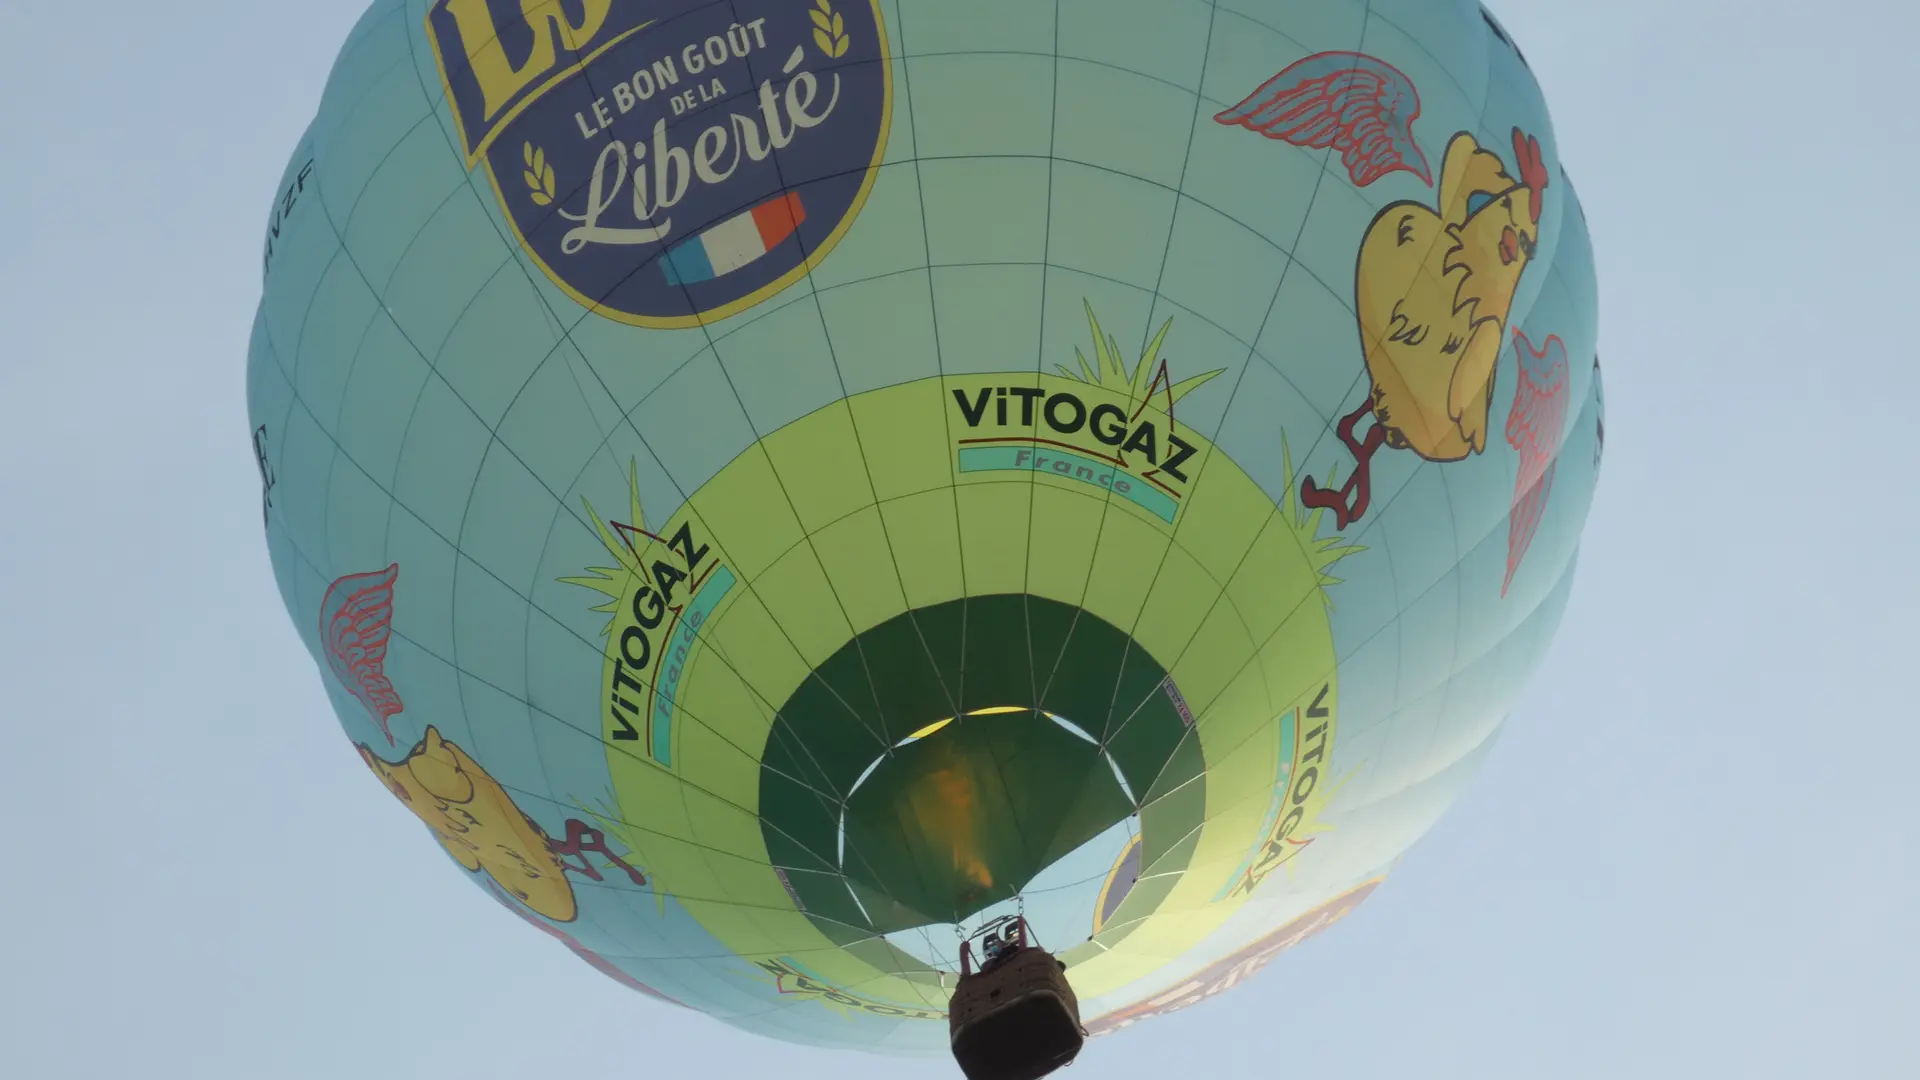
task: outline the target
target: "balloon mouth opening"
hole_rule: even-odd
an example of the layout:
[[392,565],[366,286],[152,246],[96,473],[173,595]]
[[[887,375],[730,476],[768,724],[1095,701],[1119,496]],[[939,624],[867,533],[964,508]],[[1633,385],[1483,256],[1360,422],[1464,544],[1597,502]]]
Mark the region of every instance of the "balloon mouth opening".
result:
[[[838,807],[833,867],[839,874],[890,900],[899,901],[933,921],[959,923],[1015,897],[1058,856],[1050,844],[1028,844],[1024,833],[1040,821],[1083,840],[1137,812],[1138,799],[1122,768],[1093,735],[1066,717],[1033,706],[997,705],[974,709],[925,725],[873,757]],[[1042,772],[1002,767],[1022,755],[1044,760],[1058,780]],[[877,914],[854,888],[853,903],[870,922]],[[913,889],[896,867],[911,864]],[[1051,811],[1034,811],[1052,802]]]
[[933,737],[950,729],[956,722],[998,717],[1019,721],[1048,721],[1096,748],[1111,772],[1116,783],[1129,802],[1137,806],[1139,802],[1120,765],[1098,739],[1067,718],[1044,710],[1026,706],[1002,705],[975,709],[928,724],[896,742],[884,752],[875,756],[851,786],[840,808],[837,835],[837,865],[842,871],[846,870],[848,806],[864,785],[892,757],[892,752]]
[[[829,933],[883,934],[962,922],[1015,898],[1050,867],[1130,819],[1137,818],[1168,881],[1176,879],[1192,853],[1179,845],[1204,819],[1205,764],[1182,699],[1157,661],[1126,631],[1078,607],[1028,594],[987,594],[918,608],[858,633],[818,665],[774,715],[761,761],[759,815],[769,856],[792,888],[796,904]],[[1152,847],[1152,837],[1167,837],[1178,851]]]

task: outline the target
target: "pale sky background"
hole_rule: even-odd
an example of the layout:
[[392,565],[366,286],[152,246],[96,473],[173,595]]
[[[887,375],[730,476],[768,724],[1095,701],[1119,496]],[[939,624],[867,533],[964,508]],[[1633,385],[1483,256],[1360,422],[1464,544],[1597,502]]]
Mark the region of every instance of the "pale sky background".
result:
[[[1612,1079],[1920,1078],[1920,721],[1907,694],[1919,664],[1913,404],[1920,399],[1920,122],[1914,115],[1920,11],[1908,0],[1503,0],[1493,5],[1542,80],[1598,249],[1608,433],[1604,469],[1563,630],[1470,792],[1358,913],[1213,1003],[1094,1041],[1067,1077]],[[360,0],[0,1],[0,207],[13,224],[0,248],[0,671],[7,685],[0,774],[0,1075],[21,1080],[403,1080],[452,1077],[957,1078],[950,1064],[863,1057],[777,1044],[647,1000],[600,976],[466,882],[365,773],[284,613],[268,566],[243,395],[266,207]],[[412,939],[374,943],[362,925],[417,912]]]

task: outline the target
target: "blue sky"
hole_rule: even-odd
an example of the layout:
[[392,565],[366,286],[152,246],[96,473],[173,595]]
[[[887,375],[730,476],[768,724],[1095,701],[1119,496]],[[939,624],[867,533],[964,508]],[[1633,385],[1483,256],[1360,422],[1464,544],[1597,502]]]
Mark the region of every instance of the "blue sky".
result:
[[[1449,1078],[1910,1077],[1920,1073],[1912,1016],[1920,1002],[1920,801],[1911,778],[1920,736],[1907,694],[1920,598],[1909,407],[1916,397],[1912,42],[1920,15],[1893,0],[1822,3],[1505,0],[1494,7],[1541,77],[1596,240],[1607,400],[1607,458],[1570,607],[1551,653],[1472,790],[1359,913],[1215,1002],[1092,1043],[1075,1074],[1129,1079],[1178,1074]],[[791,1048],[645,1001],[589,970],[452,873],[397,805],[370,785],[280,607],[259,533],[259,488],[247,440],[243,375],[265,205],[359,3],[105,3],[0,7],[0,202],[16,222],[0,258],[0,663],[10,686],[0,776],[6,871],[0,891],[0,1035],[13,1076],[300,1080],[523,1075],[897,1078],[951,1076],[949,1067]],[[375,941],[362,927],[399,915],[417,932]]]

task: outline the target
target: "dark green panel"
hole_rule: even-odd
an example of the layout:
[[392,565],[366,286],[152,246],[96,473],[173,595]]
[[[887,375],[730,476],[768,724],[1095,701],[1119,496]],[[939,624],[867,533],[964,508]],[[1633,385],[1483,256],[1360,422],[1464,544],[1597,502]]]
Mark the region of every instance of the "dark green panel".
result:
[[[848,801],[847,845],[867,857],[865,866],[849,860],[844,872],[911,908],[947,923],[1012,896],[1051,861],[1128,816],[1133,808],[1114,781],[1097,748],[1033,712],[964,718],[938,733],[898,749]],[[1087,783],[1088,778],[1103,775],[1105,783]]]
[[[1129,635],[1094,615],[1045,598],[1007,593],[920,608],[876,626],[840,648],[784,704],[769,735],[762,777],[761,811],[770,849],[796,865],[818,870],[822,858],[841,875],[797,874],[790,879],[808,912],[841,921],[850,895],[865,909],[857,922],[884,932],[959,919],[1012,896],[1053,862],[1136,811],[1100,748],[1050,720],[1051,712],[1093,735],[1110,732],[1106,749],[1139,796],[1153,783],[1192,785],[1156,806],[1143,819],[1146,858],[1178,872],[1164,857],[1201,819],[1205,801],[1198,749],[1160,685],[1166,673]],[[870,694],[865,706],[853,711],[829,689]],[[838,803],[794,781],[806,777],[844,800]],[[952,721],[923,739],[890,745],[942,721]],[[870,713],[888,745],[861,725]],[[966,715],[979,709],[1013,709],[988,715]]]
[[819,930],[837,945],[844,946],[856,941],[872,938],[875,931],[837,871],[785,870],[786,875],[796,894],[804,898],[808,915]]
[[[789,850],[797,844],[811,856],[798,858],[790,865],[803,868],[825,863],[827,867],[837,866],[838,816],[835,804],[784,776],[762,767],[760,812],[764,836],[770,853]],[[788,865],[775,857],[774,866]]]
[[1126,723],[1108,738],[1108,751],[1119,765],[1135,795],[1144,804],[1151,804],[1159,793],[1202,774],[1204,763],[1196,738],[1181,720],[1178,711],[1164,693],[1156,689],[1149,694]]
[[856,654],[843,657],[838,654],[799,687],[783,707],[770,732],[765,762],[790,775],[813,778],[821,791],[844,796],[868,762],[885,748],[873,710],[873,697]]

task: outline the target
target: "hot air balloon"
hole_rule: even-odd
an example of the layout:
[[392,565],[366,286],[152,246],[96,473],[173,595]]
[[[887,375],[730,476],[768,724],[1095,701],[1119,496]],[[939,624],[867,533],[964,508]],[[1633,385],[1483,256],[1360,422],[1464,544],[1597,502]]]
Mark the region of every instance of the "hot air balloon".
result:
[[[940,0],[376,0],[352,30],[272,200],[247,374],[267,542],[281,595],[356,754],[461,874],[605,974],[647,996],[774,1038],[893,1054],[958,1054],[969,1076],[1039,1075],[1100,1036],[1224,991],[1357,907],[1470,779],[1559,624],[1600,463],[1596,287],[1585,221],[1529,63],[1491,14],[1469,0],[1064,0],[1051,4]],[[992,976],[1034,1009],[1028,1034],[979,987]]]

